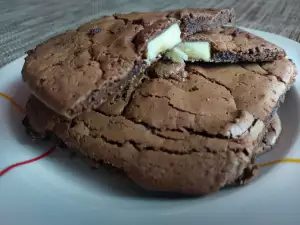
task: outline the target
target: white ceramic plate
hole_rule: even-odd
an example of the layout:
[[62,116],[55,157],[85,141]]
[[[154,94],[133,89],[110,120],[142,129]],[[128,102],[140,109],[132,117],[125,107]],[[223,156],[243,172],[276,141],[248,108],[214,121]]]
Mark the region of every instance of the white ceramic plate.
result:
[[[284,163],[264,168],[259,171],[261,175],[250,184],[244,187],[223,190],[214,195],[196,198],[180,198],[173,196],[166,196],[147,193],[125,178],[120,175],[110,172],[103,168],[92,170],[77,158],[71,160],[66,152],[56,151],[46,158],[31,164],[16,168],[6,174],[0,178],[0,225],[24,224],[28,225],[85,224],[144,224],[230,224],[234,225],[263,224],[282,224],[286,225],[299,224],[300,214],[300,164]],[[21,124],[22,114],[4,98],[0,98],[0,170],[13,163],[35,157],[43,153],[49,148],[50,144],[36,146],[27,136]],[[283,132],[273,151],[260,158],[260,162],[270,161],[282,158],[300,158],[300,121],[300,78],[287,94],[285,103],[281,107],[279,112],[283,125]],[[22,82],[20,72],[24,61],[23,57],[0,69],[0,91],[8,95],[24,107],[28,95],[28,91]],[[280,36],[255,30],[248,30],[284,48],[290,57],[300,69],[300,44]]]

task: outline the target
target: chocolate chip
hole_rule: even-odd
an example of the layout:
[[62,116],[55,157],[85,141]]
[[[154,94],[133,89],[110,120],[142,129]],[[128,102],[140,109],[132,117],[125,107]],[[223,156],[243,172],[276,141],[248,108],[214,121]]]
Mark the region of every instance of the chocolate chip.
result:
[[255,36],[249,33],[247,33],[246,36],[248,39],[251,39],[255,37]]
[[34,53],[36,51],[33,49],[31,49],[27,51],[26,54],[30,55]]
[[237,62],[239,60],[237,54],[230,52],[219,52],[214,55],[214,61],[219,62]]
[[236,37],[241,31],[241,30],[237,28],[238,29],[235,29],[231,35],[234,37]]
[[93,28],[88,31],[88,35],[92,35],[91,36],[95,35],[95,34],[100,32],[102,30],[99,28]]

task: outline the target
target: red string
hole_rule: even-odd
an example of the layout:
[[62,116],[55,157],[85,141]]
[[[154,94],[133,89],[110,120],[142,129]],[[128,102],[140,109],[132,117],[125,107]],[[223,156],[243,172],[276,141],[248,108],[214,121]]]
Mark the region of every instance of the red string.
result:
[[2,176],[11,170],[19,166],[20,166],[34,162],[39,160],[47,156],[53,152],[55,151],[55,147],[53,147],[48,150],[48,151],[37,157],[29,160],[19,162],[11,165],[1,171],[0,172],[0,177]]
[[[9,166],[1,171],[0,172],[0,177],[2,176],[11,170],[19,166],[20,166],[34,162],[39,160],[47,156],[53,152],[55,151],[55,146],[48,150],[48,151],[41,155],[35,158],[28,160],[20,162],[14,164]],[[16,107],[19,111],[24,112],[24,109],[13,99],[7,95],[1,92],[0,93],[0,97],[2,97],[9,101],[10,103]]]

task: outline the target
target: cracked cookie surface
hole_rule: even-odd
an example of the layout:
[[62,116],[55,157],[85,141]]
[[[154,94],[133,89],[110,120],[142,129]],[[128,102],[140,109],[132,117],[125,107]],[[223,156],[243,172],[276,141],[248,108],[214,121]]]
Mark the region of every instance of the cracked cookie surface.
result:
[[[117,99],[113,103],[107,102],[100,107],[89,112],[85,112],[71,120],[66,119],[51,110],[33,96],[29,100],[26,107],[27,120],[34,131],[40,134],[53,133],[69,147],[80,150],[84,155],[122,169],[133,180],[147,189],[163,191],[177,192],[196,195],[214,192],[227,185],[245,183],[256,174],[255,157],[258,153],[259,146],[269,126],[270,115],[280,99],[286,92],[295,79],[296,73],[294,64],[290,61],[285,59],[271,64],[267,63],[260,65],[225,65],[215,66],[185,65],[168,62],[157,62],[149,75],[140,80],[136,88],[128,89],[126,94]],[[275,72],[279,65],[284,74]],[[171,75],[165,72],[167,67]]]
[[[38,98],[51,109],[68,118],[73,118],[78,115],[83,111],[90,108],[96,108],[109,98],[110,95],[118,92],[143,72],[146,66],[143,59],[145,51],[146,43],[172,24],[180,23],[188,33],[198,32],[233,21],[235,18],[233,9],[185,9],[184,10],[156,13],[133,13],[121,15],[107,16],[92,21],[81,26],[76,30],[71,30],[50,39],[28,52],[22,72],[23,79],[37,98]],[[202,24],[195,24],[197,22]]]
[[241,62],[263,62],[277,60],[284,58],[286,54],[284,50],[278,46],[267,41],[262,38],[248,32],[239,28],[231,27],[224,27],[211,32],[203,32],[194,34],[187,37],[185,41],[195,42],[200,41],[206,41],[210,43],[211,51],[211,62],[228,62],[232,63]]

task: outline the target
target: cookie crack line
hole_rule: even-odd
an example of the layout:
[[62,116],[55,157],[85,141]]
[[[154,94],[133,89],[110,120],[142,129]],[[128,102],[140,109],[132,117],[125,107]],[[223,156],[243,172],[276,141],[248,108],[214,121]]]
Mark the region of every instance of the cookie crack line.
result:
[[[132,144],[137,150],[153,150],[158,149],[155,151],[169,152],[167,153],[174,154],[182,155],[186,154],[190,154],[193,152],[201,152],[200,150],[194,149],[188,150],[187,152],[183,153],[176,152],[169,149],[159,147],[155,147],[150,145],[145,145],[144,143],[140,143],[135,140],[131,139],[130,139],[119,141],[111,139],[105,135],[103,134],[97,134],[98,130],[92,127],[83,120],[79,120],[93,133],[90,135],[94,138],[100,138],[107,143],[119,147],[121,147],[128,143]],[[230,139],[229,137],[218,134],[214,135],[209,133],[205,131],[199,132],[187,128],[183,128],[185,132],[191,135],[195,135],[200,136],[206,138],[227,140],[236,143],[238,143],[239,139]],[[143,122],[137,122],[126,118],[122,116],[122,118],[123,118],[137,125],[141,125],[149,131],[150,131],[152,135],[162,138],[171,140],[178,141],[182,140],[182,138],[170,138],[166,137],[162,134],[158,134],[154,131],[162,131],[158,129],[147,124]],[[163,131],[174,131],[184,133],[182,129],[166,129]],[[235,149],[227,149],[232,151],[237,152]],[[251,130],[252,126],[248,129]],[[244,150],[242,150],[238,152],[242,152]],[[116,117],[120,117],[118,116],[113,116]],[[211,149],[210,152],[212,151]]]
[[[122,18],[118,18],[118,14],[113,14],[115,15],[111,15],[113,16],[115,20],[123,21],[125,24],[126,25],[131,21],[128,19]],[[132,24],[136,24],[140,25],[144,28],[146,27],[141,23],[137,23],[136,21],[132,21]]]
[[[198,149],[192,148],[185,152],[173,151],[172,150],[161,147],[159,148],[152,146],[139,143],[134,140],[131,139],[125,140],[122,142],[110,139],[104,135],[92,135],[90,136],[96,139],[100,138],[101,140],[110,145],[117,146],[115,147],[121,148],[128,144],[130,144],[136,151],[140,152],[147,151],[160,152],[172,155],[184,156],[193,154],[194,153],[200,153],[207,152],[213,154],[217,154],[218,152],[206,146],[205,145],[203,149]],[[229,148],[228,144],[225,151],[224,149],[224,152],[230,151],[234,153],[240,153],[246,155],[244,152],[245,149],[243,149]],[[90,126],[83,121],[83,122],[87,128],[91,131],[95,131],[96,129],[91,128]],[[300,160],[299,158],[299,162],[300,164]]]
[[134,90],[130,93],[129,92],[130,96],[127,96],[128,100],[126,102],[126,98],[125,96],[124,100],[126,103],[123,108],[120,114],[120,115],[124,116],[124,111],[125,113],[127,109],[132,101],[134,96],[137,91],[137,89],[143,82],[143,80],[141,80],[141,83],[136,86]]
[[[251,125],[246,131],[239,135],[237,139],[232,138],[233,136],[230,130],[230,136],[225,136],[220,133],[220,132],[216,134],[212,134],[207,131],[203,130],[204,131],[194,131],[191,129],[184,127],[185,130],[190,134],[200,135],[204,137],[212,138],[223,139],[227,140],[231,139],[231,141],[236,142],[238,141],[240,137],[241,137],[247,133],[249,133],[251,129],[256,123],[258,120],[259,119],[255,119],[252,123]],[[169,102],[170,100],[170,98],[166,96],[159,96],[151,94],[150,93],[146,94],[140,93],[143,97],[149,97],[160,98],[164,98],[168,100],[168,105],[174,109],[179,111],[181,112],[185,112],[196,116],[200,116],[199,114],[190,112],[183,109],[181,109],[173,105]]]
[[170,97],[166,96],[162,96],[149,93],[145,94],[145,93],[139,91],[139,94],[142,96],[146,98],[149,97],[159,98],[163,99],[167,99],[169,102],[171,100]]
[[243,68],[248,71],[250,71],[256,74],[257,75],[265,77],[275,77],[277,81],[282,83],[286,85],[288,84],[281,78],[282,77],[277,76],[272,73],[271,73],[263,68],[262,69],[262,65],[261,67],[262,63],[260,63],[258,64],[260,68],[266,72],[266,74],[262,74],[254,71],[249,70],[246,66],[245,68],[245,65],[241,64],[239,65]]
[[[132,145],[138,152],[147,151],[161,152],[164,153],[172,155],[189,155],[193,153],[199,153],[204,152],[193,148],[194,149],[191,149],[186,152],[177,152],[164,148],[157,148],[153,146],[142,144],[137,142],[133,140],[125,140],[124,142],[120,142],[108,139],[108,138],[103,135],[96,135],[94,136],[92,135],[93,138],[100,138],[100,139],[108,144],[116,146],[120,148],[128,144]],[[218,153],[217,152],[205,147],[205,151],[214,154]],[[235,149],[226,149],[228,150],[232,150],[233,152],[237,152],[233,150]]]
[[[179,129],[170,129],[168,128],[162,129],[152,126],[145,122],[141,121],[138,122],[132,118],[128,118],[123,114],[120,115],[112,116],[113,118],[122,116],[120,117],[131,122],[135,124],[136,125],[141,125],[148,130],[154,135],[158,137],[160,137],[171,140],[182,140],[182,138],[171,138],[162,134],[158,134],[157,132],[164,132],[162,131],[171,132],[176,132],[185,133],[191,135],[195,135],[207,138],[213,139],[217,139],[228,140],[233,142],[238,143],[240,139],[239,138],[246,134],[250,132],[250,131],[255,125],[259,120],[258,118],[255,118],[252,123],[248,128],[248,129],[241,134],[239,135],[237,139],[232,138],[231,132],[229,136],[227,136],[222,134],[220,129],[219,133],[213,134],[211,133],[206,130],[196,131],[192,129],[187,127],[183,127]],[[107,117],[109,117],[110,116],[102,112],[93,110],[96,112]],[[83,121],[86,126],[86,127],[90,128],[88,124],[87,124]],[[146,95],[149,96],[155,97],[156,96],[150,95]],[[96,131],[96,129],[91,128],[92,130]],[[235,121],[230,121],[233,122]]]
[[170,102],[171,99],[167,96],[162,96],[150,94],[151,93],[145,94],[140,92],[140,94],[144,97],[150,97],[163,99],[163,98],[168,100],[168,105],[174,109],[181,112],[185,112],[190,114],[193,115],[197,116],[199,114],[191,112],[177,107],[175,106],[171,103]]
[[[230,138],[221,134],[212,134],[206,131],[196,131],[192,129],[185,127],[184,127],[180,129],[169,129],[167,128],[162,130],[158,128],[152,126],[142,121],[138,122],[131,118],[128,118],[123,115],[120,115],[126,120],[128,120],[133,123],[137,125],[141,125],[145,128],[151,131],[153,135],[159,136],[161,136],[154,132],[156,131],[164,131],[179,132],[183,133],[185,132],[191,135],[196,135],[208,138],[214,139],[222,139],[227,140]],[[101,112],[97,112],[104,115],[104,116],[108,116]],[[165,138],[168,138],[164,136],[162,136]],[[230,140],[233,141],[234,141],[234,139]],[[178,140],[180,139],[176,139],[174,140]],[[252,127],[251,125],[250,130]],[[253,126],[255,124],[254,122]],[[113,116],[116,117],[118,116]]]
[[206,76],[198,71],[194,71],[193,69],[193,72],[202,77],[210,82],[218,85],[226,89],[230,94],[233,98],[234,100],[234,96],[232,94],[232,90],[228,87],[220,82],[212,78],[210,78]]

